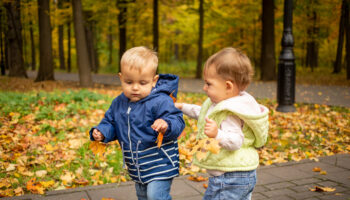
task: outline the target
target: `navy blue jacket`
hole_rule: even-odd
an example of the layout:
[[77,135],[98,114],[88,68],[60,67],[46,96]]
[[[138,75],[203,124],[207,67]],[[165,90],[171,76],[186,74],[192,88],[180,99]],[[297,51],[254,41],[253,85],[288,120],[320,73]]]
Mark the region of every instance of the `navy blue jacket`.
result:
[[[93,127],[90,131],[90,139],[93,140],[92,133],[93,129],[97,128],[106,138],[102,141],[106,143],[114,140],[118,140],[121,146],[123,153],[123,160],[127,166],[131,178],[136,182],[143,183],[147,183],[153,180],[165,180],[179,175],[179,156],[177,139],[183,130],[185,126],[182,112],[174,106],[174,102],[169,95],[171,94],[176,98],[178,87],[178,76],[167,74],[160,74],[159,79],[156,85],[152,90],[149,96],[136,102],[131,102],[123,93],[113,100],[112,104],[106,112],[104,117],[97,127]],[[164,136],[162,146],[158,149],[156,142],[158,133],[150,127],[156,119],[164,119],[168,124],[168,128]]]

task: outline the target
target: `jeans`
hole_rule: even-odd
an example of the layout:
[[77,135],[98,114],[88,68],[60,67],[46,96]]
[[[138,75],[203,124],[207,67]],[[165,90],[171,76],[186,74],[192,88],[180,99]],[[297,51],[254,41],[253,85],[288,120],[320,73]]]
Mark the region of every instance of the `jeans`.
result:
[[234,200],[251,200],[252,192],[255,186],[256,182],[256,170],[251,171],[243,171],[227,172],[220,176],[210,177],[208,187],[204,195],[203,200],[229,200],[227,199]]
[[152,181],[149,183],[145,184],[135,183],[136,192],[138,199],[139,200],[170,200],[172,199],[170,195],[170,190],[172,182],[172,178],[168,180],[160,180]]

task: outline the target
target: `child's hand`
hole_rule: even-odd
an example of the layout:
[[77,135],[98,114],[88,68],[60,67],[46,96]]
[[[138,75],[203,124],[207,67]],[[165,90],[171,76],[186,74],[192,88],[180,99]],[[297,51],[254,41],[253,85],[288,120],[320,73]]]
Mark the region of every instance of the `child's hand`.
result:
[[168,127],[168,126],[167,122],[162,119],[159,119],[155,120],[155,121],[151,127],[154,130],[158,132],[165,133]]
[[97,129],[95,128],[93,131],[93,135],[92,133],[93,138],[97,141],[102,141],[104,138],[103,134]]
[[218,129],[217,125],[215,121],[208,118],[206,118],[206,123],[204,129],[204,133],[210,138],[214,138],[216,137],[218,133]]
[[183,103],[175,103],[175,107],[179,109],[180,111],[182,109],[183,105]]

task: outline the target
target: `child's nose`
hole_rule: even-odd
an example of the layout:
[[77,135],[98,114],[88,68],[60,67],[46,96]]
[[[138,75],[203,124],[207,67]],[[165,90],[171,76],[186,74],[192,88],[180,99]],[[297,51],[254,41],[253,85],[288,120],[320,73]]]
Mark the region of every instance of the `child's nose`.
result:
[[138,90],[139,89],[139,85],[137,84],[133,84],[132,87],[133,90]]

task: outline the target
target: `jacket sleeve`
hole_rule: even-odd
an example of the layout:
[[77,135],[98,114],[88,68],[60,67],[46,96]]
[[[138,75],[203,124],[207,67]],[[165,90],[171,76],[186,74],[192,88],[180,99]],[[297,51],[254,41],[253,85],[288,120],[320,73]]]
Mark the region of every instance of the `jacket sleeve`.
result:
[[164,139],[167,140],[175,140],[179,137],[183,130],[185,126],[185,123],[183,119],[183,114],[180,110],[175,107],[172,99],[168,96],[163,96],[160,98],[161,100],[156,107],[156,119],[162,119],[168,123],[168,128],[165,134],[164,135]]
[[90,140],[94,141],[94,139],[92,135],[93,131],[95,128],[99,130],[104,136],[104,140],[101,142],[107,143],[109,142],[117,139],[116,136],[117,135],[115,131],[115,121],[113,115],[113,109],[115,101],[116,100],[114,100],[109,108],[106,112],[103,119],[101,121],[98,125],[91,128],[90,133]]

